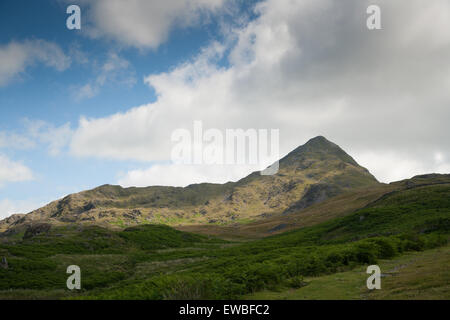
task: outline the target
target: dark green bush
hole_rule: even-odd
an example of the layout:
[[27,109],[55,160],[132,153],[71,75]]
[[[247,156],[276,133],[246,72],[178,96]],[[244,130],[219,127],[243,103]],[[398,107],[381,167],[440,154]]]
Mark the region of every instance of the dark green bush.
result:
[[287,280],[287,285],[292,288],[297,289],[302,287],[306,285],[308,285],[307,284],[301,276],[297,276]]

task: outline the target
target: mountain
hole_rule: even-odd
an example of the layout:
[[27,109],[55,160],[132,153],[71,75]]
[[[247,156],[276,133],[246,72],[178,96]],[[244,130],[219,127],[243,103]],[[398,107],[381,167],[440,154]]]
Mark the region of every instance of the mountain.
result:
[[[445,299],[450,296],[448,267],[450,248],[450,174],[427,174],[388,184],[381,184],[340,148],[322,137],[316,137],[280,160],[280,170],[275,176],[262,176],[256,172],[234,183],[192,185],[185,188],[158,187],[138,188],[124,188],[109,185],[71,195],[25,215],[14,215],[0,222],[4,231],[0,236],[0,299],[172,299],[181,300],[282,298],[290,295],[304,299],[323,298],[344,299],[372,299],[378,297],[366,289],[367,265],[379,264],[387,277],[383,277],[383,299],[395,299],[400,294],[409,299]],[[68,265],[78,265],[82,271],[82,290],[66,290]],[[211,223],[210,219],[223,219],[223,223]],[[226,213],[232,211],[239,219],[233,219]],[[117,228],[117,218],[121,221],[122,228]],[[159,224],[161,221],[174,227]]]
[[[334,197],[294,213],[277,216],[289,223],[298,223],[290,231],[250,241],[227,240],[184,232],[165,225],[141,225],[118,230],[87,224],[70,224],[62,226],[51,226],[47,224],[35,224],[22,233],[0,237],[0,299],[174,299],[178,300],[239,299],[282,299],[286,295],[293,295],[298,299],[370,299],[377,298],[377,291],[383,295],[383,299],[395,299],[400,296],[407,299],[448,299],[450,295],[448,264],[450,260],[450,175],[424,175],[387,185],[379,185],[374,188],[382,191],[368,193],[360,189]],[[367,290],[367,265],[379,264],[383,273],[382,290]],[[66,290],[67,270],[68,265],[78,265],[82,271],[81,284],[82,290]],[[320,218],[312,221],[308,218],[315,215]]]
[[184,188],[156,186],[141,188],[123,188],[119,186],[106,185],[90,190],[74,194],[53,202],[26,215],[16,215],[0,222],[0,232],[15,232],[22,231],[32,224],[43,223],[54,225],[63,225],[69,223],[94,224],[112,227],[124,227],[149,223],[160,223],[174,226],[243,224],[278,216],[288,216],[333,197],[356,189],[376,187],[380,185],[373,176],[342,149],[322,136],[318,136],[292,151],[279,161],[279,171],[274,175],[268,176],[255,172],[238,181],[221,184],[204,183],[190,185]]

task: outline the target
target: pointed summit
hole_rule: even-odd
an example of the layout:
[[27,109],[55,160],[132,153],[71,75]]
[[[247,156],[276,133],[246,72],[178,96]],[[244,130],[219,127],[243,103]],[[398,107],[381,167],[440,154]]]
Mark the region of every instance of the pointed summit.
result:
[[305,143],[302,147],[304,147],[309,149],[313,149],[320,150],[318,149],[327,150],[333,150],[340,149],[340,147],[336,144],[328,140],[323,136],[319,136],[312,138]]
[[336,144],[328,140],[323,136],[317,136],[307,141],[304,145],[300,146],[294,150],[280,161],[286,165],[291,165],[296,162],[306,160],[318,160],[322,161],[335,159],[354,166],[359,167],[358,163],[349,155],[341,148]]
[[334,144],[328,140],[323,136],[317,136],[315,137],[310,139],[305,145],[314,144]]
[[302,147],[304,147],[304,149],[313,150],[335,151],[338,149],[342,150],[339,146],[332,142],[328,140],[323,136],[319,136],[312,138],[305,143]]

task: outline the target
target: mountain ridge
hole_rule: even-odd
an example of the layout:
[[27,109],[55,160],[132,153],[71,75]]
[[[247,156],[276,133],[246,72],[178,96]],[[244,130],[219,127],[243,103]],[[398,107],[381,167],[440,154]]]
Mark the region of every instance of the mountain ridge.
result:
[[353,189],[380,185],[375,177],[365,168],[361,166],[340,147],[322,136],[318,136],[309,140],[289,153],[279,161],[279,172],[267,177],[256,171],[235,182],[229,182],[222,184],[207,183],[193,184],[183,187],[150,186],[140,188],[136,187],[124,188],[120,186],[106,184],[92,189],[69,195],[23,216],[16,216],[12,219],[0,221],[0,232],[13,229],[21,229],[33,223],[43,222],[57,225],[67,223],[92,223],[114,227],[124,227],[148,223],[158,223],[174,225],[248,223],[272,216],[287,214],[301,210]]

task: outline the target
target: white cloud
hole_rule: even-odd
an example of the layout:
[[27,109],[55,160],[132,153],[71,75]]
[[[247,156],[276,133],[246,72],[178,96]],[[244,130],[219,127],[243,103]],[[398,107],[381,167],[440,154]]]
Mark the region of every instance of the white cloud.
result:
[[44,203],[40,202],[36,202],[32,200],[24,200],[14,201],[7,199],[1,199],[0,202],[0,220],[4,219],[13,214],[22,213],[28,213],[44,205]]
[[43,145],[48,148],[49,155],[57,155],[69,144],[73,132],[69,123],[57,127],[45,121],[25,119],[23,121],[25,128],[21,133],[0,131],[0,148],[21,149],[31,149],[41,145]]
[[75,90],[74,95],[76,100],[80,100],[87,99],[91,98],[97,95],[98,93],[99,88],[95,86],[94,86],[90,83],[88,83],[76,89]]
[[[340,145],[352,155],[361,155],[361,161],[383,181],[389,181],[431,171],[448,170],[448,165],[435,163],[433,156],[436,149],[446,158],[450,153],[450,134],[446,119],[450,119],[450,66],[447,62],[450,55],[450,2],[443,0],[428,2],[419,0],[379,1],[382,10],[383,30],[369,31],[366,27],[366,8],[372,1],[355,1],[307,0],[291,1],[269,0],[256,6],[259,17],[244,27],[232,30],[224,44],[213,43],[194,59],[167,72],[146,77],[145,82],[155,89],[158,97],[156,102],[98,119],[82,118],[71,142],[71,150],[75,155],[119,159],[132,159],[142,161],[166,161],[170,159],[171,133],[178,128],[192,129],[193,120],[201,120],[208,128],[280,128],[280,152],[284,154],[316,135],[323,135]],[[164,174],[145,169],[131,173],[123,182],[137,181],[141,184],[158,183],[148,172],[165,180]],[[225,54],[231,66],[222,68],[218,62]],[[207,181],[212,173],[204,166],[204,176]]]
[[170,33],[175,26],[192,26],[198,24],[204,16],[215,12],[223,6],[225,0],[173,0],[159,1],[137,0],[122,1],[120,0],[105,0],[89,1],[83,0],[82,4],[89,8],[86,16],[89,23],[82,25],[82,30],[88,30],[88,34],[93,38],[106,37],[117,41],[122,44],[140,48],[156,48],[162,43],[166,41]]
[[0,154],[0,186],[7,182],[19,182],[31,180],[33,179],[33,175],[31,169],[20,163],[12,161],[5,156]]
[[120,177],[118,183],[125,187],[129,187],[134,186],[139,187],[143,187],[151,185],[170,186],[177,186],[184,187],[191,184],[200,183],[207,181],[213,183],[225,183],[231,181],[235,181],[237,177],[242,177],[256,170],[256,168],[248,165],[234,166],[229,165],[225,166],[217,165],[212,166],[192,165],[179,165],[175,164],[163,165],[158,164],[146,169],[140,169],[132,170]]
[[35,142],[27,136],[15,133],[7,132],[0,132],[0,148],[6,148],[25,149],[29,149],[35,147]]
[[30,138],[38,142],[47,146],[49,154],[54,155],[58,155],[61,151],[64,148],[68,145],[72,136],[73,132],[71,128],[70,123],[67,123],[58,127],[41,120],[29,120],[25,120],[27,128],[27,133]]
[[[220,46],[215,45],[202,53],[193,65],[188,63],[176,69],[172,73],[145,78],[147,83],[157,83],[156,90],[160,98],[155,104],[150,104],[130,109],[128,112],[115,114],[109,117],[100,119],[90,119],[82,118],[72,140],[71,149],[74,154],[80,156],[94,156],[126,160],[132,160],[136,159],[142,161],[169,160],[171,147],[170,137],[173,130],[181,127],[192,128],[192,120],[201,119],[209,126],[207,119],[216,119],[215,111],[223,111],[223,100],[219,96],[225,97],[226,91],[223,87],[223,80],[209,86],[207,78],[201,78],[205,73],[215,77],[218,71],[214,66],[209,64],[209,60],[218,58],[224,49]],[[197,86],[198,80],[209,87],[201,90],[192,90],[191,86]],[[218,99],[217,110],[208,101],[214,94]],[[208,95],[204,95],[204,89],[209,90]],[[166,89],[172,90],[168,95]],[[204,109],[211,106],[209,111]],[[199,110],[194,110],[197,105]]]
[[26,41],[19,42],[13,41],[5,45],[0,45],[0,86],[3,86],[18,77],[17,76],[26,71],[27,68],[37,63],[41,63],[58,71],[62,71],[68,68],[71,63],[71,59],[67,56],[64,53],[57,44],[43,40],[24,40]]
[[363,166],[370,169],[371,173],[377,177],[379,181],[387,183],[413,177],[414,175],[428,173],[450,173],[450,162],[433,161],[431,154],[427,162],[426,160],[414,158],[412,154],[398,153],[391,150],[384,152],[365,152],[361,154],[355,154],[354,157],[357,162]]

